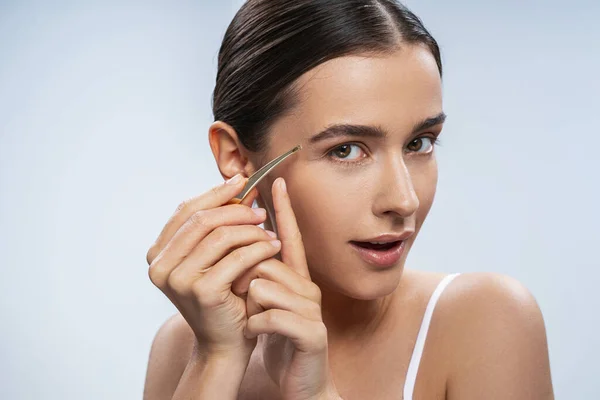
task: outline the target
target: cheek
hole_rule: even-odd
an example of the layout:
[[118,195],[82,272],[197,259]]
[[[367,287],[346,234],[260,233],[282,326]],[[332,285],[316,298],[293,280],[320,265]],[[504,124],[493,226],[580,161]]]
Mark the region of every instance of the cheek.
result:
[[355,214],[349,206],[356,207],[359,203],[352,194],[352,185],[346,180],[340,180],[339,177],[330,176],[321,169],[320,173],[311,173],[301,177],[296,177],[293,184],[290,182],[290,194],[295,214],[305,242],[313,241],[320,241],[332,235],[338,235],[340,230],[344,230],[349,219]]
[[431,208],[435,196],[437,185],[438,175],[437,164],[434,158],[431,161],[423,165],[419,165],[418,167],[414,168],[411,174],[415,191],[419,200],[419,208],[418,212],[420,221],[421,223]]
[[309,232],[330,224],[334,224],[334,221],[339,220],[339,215],[335,214],[339,206],[336,196],[336,191],[330,187],[321,185],[315,182],[308,184],[304,180],[301,185],[295,185],[289,189],[293,208],[297,218],[299,225],[303,231]]

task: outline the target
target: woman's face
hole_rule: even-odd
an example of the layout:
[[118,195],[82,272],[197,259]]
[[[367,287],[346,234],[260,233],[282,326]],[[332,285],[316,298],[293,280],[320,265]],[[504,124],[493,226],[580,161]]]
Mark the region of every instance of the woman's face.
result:
[[[338,58],[322,64],[300,77],[297,82],[300,98],[290,113],[278,120],[271,128],[269,150],[262,156],[269,161],[300,143],[303,149],[290,157],[258,186],[272,221],[274,216],[270,191],[273,180],[279,175],[285,178],[305,247],[311,277],[321,288],[342,293],[353,298],[366,300],[378,298],[392,293],[399,283],[407,254],[431,207],[437,185],[437,168],[433,143],[443,128],[441,81],[435,59],[425,47],[408,45],[388,56],[350,56]],[[383,267],[373,265],[362,258],[352,242],[368,240],[384,234],[399,234],[408,231],[416,232],[405,241],[405,247],[400,259],[391,266]],[[328,134],[317,136],[327,128],[341,124],[347,126],[331,130]],[[418,128],[428,120],[431,126]],[[350,129],[350,125],[363,127]]]

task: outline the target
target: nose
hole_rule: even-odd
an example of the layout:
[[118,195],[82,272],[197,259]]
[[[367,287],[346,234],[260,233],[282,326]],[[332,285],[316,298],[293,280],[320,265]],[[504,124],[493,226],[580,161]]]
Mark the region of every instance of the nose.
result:
[[375,215],[382,216],[388,214],[396,214],[404,218],[408,218],[414,215],[419,207],[419,199],[415,190],[410,172],[403,160],[394,160],[382,169],[380,175],[380,184],[377,196],[373,206]]

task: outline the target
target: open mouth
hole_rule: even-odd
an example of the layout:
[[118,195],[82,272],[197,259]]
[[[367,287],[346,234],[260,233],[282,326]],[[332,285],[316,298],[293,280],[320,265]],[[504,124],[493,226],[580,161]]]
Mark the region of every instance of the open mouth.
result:
[[355,241],[351,241],[351,243],[362,248],[368,249],[370,250],[387,251],[392,249],[398,246],[401,242],[402,241],[397,241],[386,243],[361,242]]
[[351,248],[357,251],[357,254],[366,262],[377,267],[387,268],[396,265],[400,260],[404,252],[405,244],[404,239],[391,242],[383,243],[372,242],[352,241],[350,242]]

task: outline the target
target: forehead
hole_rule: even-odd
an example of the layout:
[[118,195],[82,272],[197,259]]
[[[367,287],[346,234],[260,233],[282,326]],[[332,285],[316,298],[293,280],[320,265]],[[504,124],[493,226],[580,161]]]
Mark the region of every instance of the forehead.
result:
[[283,139],[288,144],[311,135],[333,123],[350,123],[380,125],[394,131],[413,128],[414,123],[435,115],[442,111],[442,97],[441,80],[435,59],[427,48],[416,45],[405,45],[396,52],[385,55],[356,55],[340,57],[326,62],[305,73],[296,82],[299,100],[290,114],[274,126],[276,132],[278,127],[287,129],[285,135],[274,134],[273,140]]

